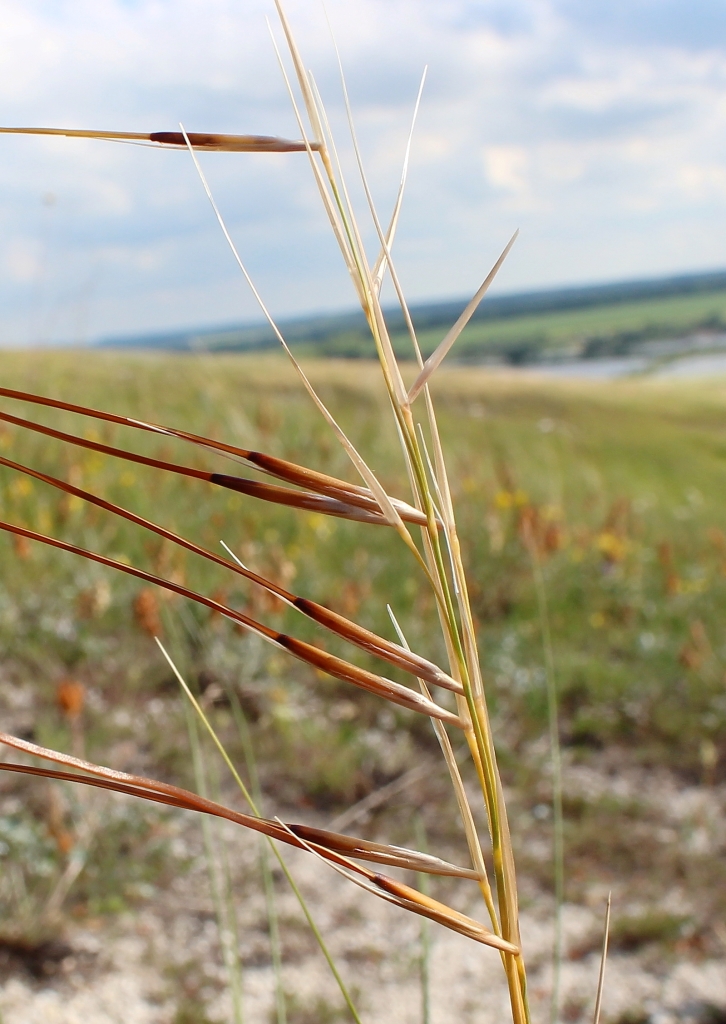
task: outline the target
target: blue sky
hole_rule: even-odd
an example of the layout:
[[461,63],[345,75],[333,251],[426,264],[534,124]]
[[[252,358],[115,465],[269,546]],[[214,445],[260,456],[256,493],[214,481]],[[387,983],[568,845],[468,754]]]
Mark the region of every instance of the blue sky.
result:
[[[328,0],[328,9],[341,50],[369,175],[382,213],[394,199],[412,105],[424,64],[430,70],[412,154],[410,183],[395,252],[401,277],[412,301],[462,296],[473,291],[516,226],[522,233],[498,281],[499,291],[726,267],[726,7],[721,0],[441,0]],[[3,136],[0,147],[0,345],[93,340],[97,337],[258,319],[257,310],[227,251],[187,154],[108,144]],[[173,130],[181,119],[188,129],[297,135],[264,19],[275,20],[272,0],[0,0],[0,123],[128,130]],[[263,295],[278,317],[353,306],[353,294],[328,231],[304,156],[205,155],[204,166],[232,233]],[[287,7],[306,60],[315,73],[352,172],[333,51],[322,7],[314,0],[289,0]]]

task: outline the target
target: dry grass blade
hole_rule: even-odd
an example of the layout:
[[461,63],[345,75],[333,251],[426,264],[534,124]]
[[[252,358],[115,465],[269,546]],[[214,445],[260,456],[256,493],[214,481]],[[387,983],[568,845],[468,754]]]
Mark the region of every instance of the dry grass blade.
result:
[[[285,153],[290,152],[307,152],[307,146],[304,141],[290,140],[281,137],[253,135],[234,135],[214,133],[189,133],[188,138],[193,148],[209,151],[258,153],[263,152]],[[0,133],[42,136],[55,136],[116,141],[146,142],[177,148],[186,148],[187,143],[182,133],[168,131],[144,133],[102,131],[78,129],[11,127],[0,127]],[[319,144],[312,142],[310,148],[317,149]]]
[[[423,363],[414,327],[400,281],[392,260],[389,241],[383,231],[368,182],[358,141],[342,62],[337,44],[333,38],[338,65],[340,80],[352,142],[361,180],[371,216],[379,238],[381,249],[379,273],[383,273],[388,268],[412,343],[418,362]],[[371,277],[372,307],[381,336],[383,351],[389,365],[395,369],[396,399],[400,408],[406,407],[409,403],[398,369],[378,298],[382,281],[377,279],[374,273]],[[421,94],[420,89],[416,107],[417,112]],[[412,132],[415,122],[416,111],[410,131]],[[406,165],[408,161],[408,148],[407,146]],[[425,73],[421,83],[422,90]]]
[[[432,724],[446,763],[463,825],[472,863],[475,867],[474,874],[478,881],[495,933],[500,934],[500,925],[497,917],[485,862],[470,803],[468,798],[455,753],[448,734],[444,728],[432,720]],[[402,645],[408,649],[408,642],[389,604],[387,610]],[[419,677],[419,682],[423,695],[429,697],[429,691],[424,680]]]
[[357,646],[396,665],[417,677],[423,677],[433,684],[458,694],[463,692],[461,684],[433,663],[410,651],[381,637],[336,613],[320,605],[303,598],[296,598],[293,603],[295,607],[321,625],[325,626]]
[[353,665],[308,643],[272,629],[234,609],[172,581],[161,578],[138,568],[77,546],[0,520],[0,530],[24,537],[79,556],[125,573],[194,601],[238,623],[275,646],[286,651],[302,661],[336,678],[354,685],[403,707],[463,728],[462,720],[455,714],[398,683]]
[[376,884],[401,900],[401,905],[407,905],[409,901],[413,904],[418,914],[428,917],[450,929],[475,940],[518,958],[521,954],[520,947],[495,934],[478,922],[450,908],[406,885],[381,875],[376,875]]
[[373,270],[373,277],[376,293],[379,293],[385,274],[388,263],[387,254],[392,248],[398,223],[408,172],[410,153],[414,130],[419,110],[428,68],[425,67],[422,76],[415,104],[405,151],[399,188],[389,224],[385,234],[386,245],[382,247]]
[[[325,862],[351,881],[372,893],[416,914],[433,920],[447,928],[474,940],[515,956],[520,954],[519,948],[491,932],[479,922],[431,898],[411,887],[379,873],[368,872],[342,855],[331,855],[323,858]],[[306,849],[318,856],[322,856],[314,845],[299,837]],[[290,830],[288,826],[276,819],[281,826]]]
[[[356,220],[354,216],[344,177],[337,181],[326,147],[322,146],[321,153],[327,176],[328,188],[311,152],[308,157],[330,222],[375,342],[386,385],[395,407],[400,408],[406,404],[406,392],[388,333]],[[276,1],[291,52],[298,80],[308,111],[314,110],[316,122],[322,131],[321,115],[318,111],[314,91],[306,75],[280,3]],[[306,138],[305,130],[285,67],[273,36],[273,43],[301,133]],[[322,107],[322,118],[328,121]]]
[[611,911],[612,893],[608,893],[605,918],[602,950],[593,1020],[593,1024],[599,1024],[601,1012],[604,987],[605,972],[608,950]]
[[[307,511],[358,522],[387,526],[391,525],[379,511],[367,509],[326,496],[304,491],[297,491],[244,478],[235,477],[223,474],[214,473],[209,475],[209,482],[259,499]],[[413,521],[419,521],[414,515]]]
[[356,859],[368,860],[413,871],[420,871],[430,874],[478,880],[477,872],[472,869],[457,866],[431,855],[406,848],[375,843],[304,825],[291,824],[287,825],[294,834],[308,841]]
[[419,375],[409,391],[408,396],[409,403],[413,403],[432,375],[441,363],[470,319],[486,293],[517,238],[519,232],[517,229],[507,244],[500,256],[487,276],[456,322],[452,327],[434,352],[426,361]]
[[[332,229],[360,302],[365,304],[365,297],[361,288],[353,242],[340,197],[336,190],[333,170],[325,139],[319,153],[326,171],[327,181],[316,161],[311,146],[308,151],[309,164]],[[303,138],[307,140],[307,136],[300,111],[272,29],[268,22],[272,42],[295,116]]]
[[517,955],[518,949],[491,933],[477,922],[405,885],[378,873],[372,872],[334,851],[304,839],[289,826],[277,819],[272,820],[242,813],[176,786],[110,769],[41,747],[5,733],[0,733],[0,743],[38,757],[76,768],[75,773],[10,762],[0,762],[0,770],[86,785],[113,791],[173,807],[208,814],[225,819],[284,843],[313,853],[335,868],[345,867],[363,878],[366,888],[378,895],[389,896],[391,902],[437,921],[446,927],[491,946]]
[[8,734],[0,733],[0,743],[30,755],[77,769],[71,772],[11,762],[0,762],[0,770],[77,783],[105,789],[183,809],[220,817],[300,849],[313,846],[320,855],[344,853],[353,858],[391,866],[406,867],[414,862],[418,871],[437,875],[469,878],[467,870],[425,854],[366,841],[298,824],[290,824],[240,812],[188,790],[144,777],[121,772],[25,741]]
[[[275,4],[293,62],[308,116],[315,138],[319,145],[323,140],[323,133],[320,119],[310,85],[308,81],[303,62],[280,0],[275,0]],[[311,143],[309,148],[313,148]]]

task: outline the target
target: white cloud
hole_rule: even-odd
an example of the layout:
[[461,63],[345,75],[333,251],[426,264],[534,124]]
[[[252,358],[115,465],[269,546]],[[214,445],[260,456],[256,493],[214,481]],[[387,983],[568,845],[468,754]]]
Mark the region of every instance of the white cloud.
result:
[[10,280],[15,283],[25,283],[35,281],[42,272],[42,252],[37,240],[25,238],[12,238],[7,240],[4,253],[3,268]]
[[529,155],[525,147],[512,145],[486,146],[483,153],[487,176],[491,184],[496,188],[500,188],[512,193],[519,194],[529,190],[528,171]]

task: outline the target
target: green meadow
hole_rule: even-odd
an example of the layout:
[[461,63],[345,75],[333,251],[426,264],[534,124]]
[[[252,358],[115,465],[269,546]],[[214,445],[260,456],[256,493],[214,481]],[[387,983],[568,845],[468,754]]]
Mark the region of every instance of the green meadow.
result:
[[[542,569],[560,704],[560,732],[567,756],[586,763],[614,751],[623,763],[673,771],[683,780],[710,785],[726,777],[726,420],[726,379],[684,383],[660,381],[566,382],[506,372],[442,369],[433,388],[446,450],[504,775],[532,805],[548,797],[541,759],[547,724],[542,615],[534,585],[535,562]],[[143,764],[146,772],[192,786],[182,701],[150,634],[159,632],[224,732],[230,712],[224,694],[234,689],[252,726],[263,785],[281,805],[314,808],[328,817],[399,776],[435,743],[428,722],[306,668],[212,613],[99,565],[4,534],[0,536],[0,637],[3,647],[3,715],[9,729],[65,750],[78,742],[58,694],[63,681],[81,682],[86,695],[80,741],[91,760]],[[3,423],[0,430],[2,456],[71,481],[220,553],[223,540],[252,568],[393,638],[385,603],[391,605],[412,647],[439,662],[446,656],[432,638],[435,609],[393,532],[270,505],[205,483],[117,461]],[[3,384],[219,438],[354,480],[353,468],[282,357],[43,352],[3,354]],[[4,468],[0,472],[1,519],[98,551],[213,596],[305,639],[316,634],[310,622],[236,577],[100,510]],[[363,362],[309,362],[309,374],[329,407],[392,494],[406,499],[405,474],[376,366]],[[2,399],[4,411],[158,458],[225,473],[248,473],[241,466],[172,439]],[[72,900],[102,913],[133,898],[148,871],[163,871],[147,853],[151,839],[142,818],[134,833],[145,857],[114,859],[111,828],[99,857],[78,881]],[[53,863],[54,848],[40,824],[30,837]],[[22,856],[20,835],[2,818],[3,841]],[[429,821],[431,832],[448,835],[447,810]],[[433,787],[432,810],[443,792]]]
[[[688,335],[701,330],[723,330],[726,323],[726,290],[660,296],[646,299],[609,301],[574,309],[553,309],[524,314],[486,317],[486,299],[480,318],[476,318],[466,327],[457,343],[456,356],[459,360],[493,358],[516,363],[531,362],[546,356],[569,355],[621,355],[629,352],[641,342]],[[321,356],[369,357],[373,355],[371,339],[362,331],[326,331],[323,324],[318,340],[300,343],[300,349]],[[441,340],[449,326],[428,327],[424,323],[417,333],[423,353],[429,354]],[[407,334],[402,330],[393,333],[394,347],[399,358],[411,358],[411,345]]]

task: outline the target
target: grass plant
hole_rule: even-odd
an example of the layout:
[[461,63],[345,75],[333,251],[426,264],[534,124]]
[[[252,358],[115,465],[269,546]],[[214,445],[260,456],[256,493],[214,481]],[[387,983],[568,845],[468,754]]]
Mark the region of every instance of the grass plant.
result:
[[[215,145],[297,152],[307,158],[375,344],[380,368],[300,367],[277,332],[290,360],[176,362],[107,356],[79,371],[72,356],[8,357],[1,398],[2,529],[14,545],[1,556],[50,582],[47,610],[58,654],[70,669],[92,661],[104,643],[120,663],[135,652],[113,648],[115,635],[160,634],[171,619],[183,622],[190,664],[219,633],[237,658],[244,632],[246,656],[266,643],[279,695],[254,695],[272,710],[291,701],[279,657],[291,653],[299,663],[296,684],[318,703],[303,724],[277,719],[289,769],[304,744],[320,807],[355,805],[356,740],[318,712],[323,699],[351,703],[361,732],[385,710],[393,729],[423,748],[433,727],[470,859],[464,867],[397,842],[383,843],[261,815],[251,749],[237,689],[230,699],[237,730],[220,731],[187,685],[196,712],[243,791],[249,814],[184,787],[98,764],[104,723],[83,752],[68,722],[40,722],[35,741],[2,733],[0,741],[17,752],[4,771],[102,788],[228,820],[281,844],[304,850],[381,899],[480,943],[502,960],[515,1024],[529,1021],[512,844],[497,758],[514,774],[521,749],[548,724],[557,751],[551,632],[557,630],[563,734],[571,747],[586,748],[638,735],[652,760],[677,748],[685,771],[699,770],[705,728],[712,776],[718,771],[726,708],[721,704],[721,649],[716,640],[726,543],[721,512],[704,495],[723,474],[719,392],[681,394],[677,410],[659,390],[625,383],[606,390],[489,379],[439,368],[492,279],[500,259],[463,317],[425,360],[409,317],[414,370],[400,365],[380,304],[380,288],[387,272],[408,315],[391,254],[406,174],[387,227],[369,203],[380,250],[373,260],[366,254],[319,98],[279,9],[297,83],[300,142],[216,139]],[[41,663],[44,633],[20,581],[0,617],[13,656]],[[383,871],[392,867],[422,877],[455,878],[479,891],[486,924]],[[158,662],[145,650],[130,689],[142,694]],[[341,755],[333,772],[311,756],[321,736]],[[207,144],[183,130],[173,137],[150,137],[150,142],[196,149]],[[173,741],[158,735],[168,772],[184,772]],[[461,528],[454,517],[454,500],[478,490],[485,494],[485,512],[461,501]],[[550,685],[538,681],[542,645],[531,623],[539,619]],[[116,599],[98,612],[109,569]],[[544,559],[555,598],[545,606],[542,572]],[[263,720],[256,740],[270,752],[272,732]],[[498,748],[489,710],[508,730]],[[247,399],[234,421],[223,418],[241,394]],[[632,683],[635,658],[646,666],[638,687]],[[80,624],[61,626],[70,602]],[[285,1018],[278,974],[277,1021]],[[173,364],[176,388],[161,389]],[[480,803],[470,800],[471,782],[479,783]],[[109,402],[109,366],[116,388]],[[362,482],[349,482],[351,463]],[[668,687],[676,672],[684,687]],[[85,560],[71,568],[68,553]],[[370,196],[355,142],[365,193]]]
[[[109,444],[3,413],[4,422],[90,451],[207,482],[301,510],[391,528],[398,535],[436,606],[448,662],[446,669],[412,652],[407,642],[397,644],[252,572],[239,560],[224,560],[163,527],[72,483],[3,458],[3,466],[142,527],[166,541],[240,574],[300,611],[329,632],[369,652],[417,679],[422,693],[282,631],[172,579],[37,530],[4,521],[0,527],[23,543],[35,541],[117,570],[208,607],[320,671],[365,690],[386,701],[431,719],[452,778],[472,864],[461,869],[430,855],[261,818],[244,783],[169,656],[162,649],[236,779],[253,814],[246,816],[175,786],[113,770],[3,734],[0,739],[16,750],[59,763],[75,772],[16,764],[4,768],[58,780],[75,781],[228,818],[281,842],[306,849],[358,885],[401,908],[433,920],[497,950],[502,959],[515,1024],[529,1021],[525,973],[520,938],[514,857],[482,679],[474,625],[444,454],[428,383],[479,304],[514,241],[514,236],[458,321],[424,363],[391,255],[406,176],[405,165],[396,204],[385,231],[373,204],[353,126],[342,68],[341,79],[356,160],[381,251],[373,262],[367,255],[323,107],[313,80],[307,72],[280,2],[276,5],[300,95],[297,100],[279,51],[278,56],[302,137],[302,144],[252,138],[212,140],[213,147],[247,151],[305,151],[321,198],[374,341],[399,440],[411,494],[409,503],[394,499],[332,415],[293,356],[240,259],[204,177],[194,150],[211,145],[206,136],[149,135],[148,142],[187,146],[232,252],[309,396],[363,480],[360,486],[271,456],[175,430],[23,392],[1,391],[5,397],[185,440],[197,448],[216,450],[261,469],[289,486],[283,487],[127,453]],[[487,927],[419,890],[359,864],[361,860],[472,879],[479,885],[489,919]],[[420,370],[411,387],[406,385],[392,347],[379,295],[386,273],[390,276],[407,323]],[[446,728],[463,733],[475,768],[488,824],[494,891],[490,885],[485,856]],[[359,1016],[307,909],[303,907],[355,1020]],[[150,600],[135,606],[151,632],[157,629]],[[424,419],[419,420],[413,405],[419,397]],[[412,523],[421,531],[418,544],[409,528]],[[454,694],[454,706],[446,706],[446,694]]]

